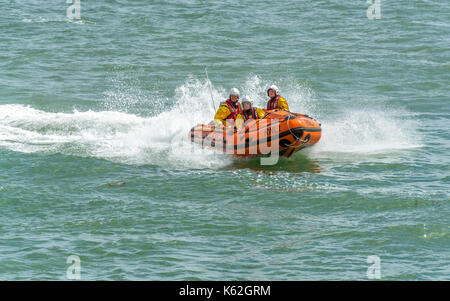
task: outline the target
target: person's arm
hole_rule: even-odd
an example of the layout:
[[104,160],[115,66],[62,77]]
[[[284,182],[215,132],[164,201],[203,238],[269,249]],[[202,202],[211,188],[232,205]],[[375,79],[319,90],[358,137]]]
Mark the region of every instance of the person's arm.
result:
[[280,97],[278,101],[278,109],[283,109],[281,110],[289,111],[289,108],[286,100],[282,97]]
[[242,116],[240,115],[242,114],[238,114],[236,118],[235,125],[235,126],[237,129],[241,129],[244,125],[244,120]]
[[231,114],[230,110],[226,107],[224,106],[220,106],[216,113],[214,117],[214,123],[217,125],[226,125],[225,122],[226,118]]
[[258,119],[263,119],[266,113],[263,109],[257,108],[256,107],[256,111]]

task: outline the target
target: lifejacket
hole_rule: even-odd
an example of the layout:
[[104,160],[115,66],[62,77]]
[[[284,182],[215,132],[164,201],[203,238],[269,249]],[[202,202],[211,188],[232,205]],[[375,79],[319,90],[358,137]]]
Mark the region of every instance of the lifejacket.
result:
[[246,121],[250,119],[257,119],[257,114],[256,109],[257,108],[253,107],[251,109],[251,113],[249,116],[247,113],[248,109],[247,111],[243,110],[242,112],[242,116],[244,119],[244,121]]
[[227,107],[230,111],[230,115],[225,119],[232,119],[235,121],[237,117],[237,115],[242,113],[242,109],[239,102],[237,102],[237,107],[232,103],[230,99],[228,99],[223,103],[220,105]]
[[267,104],[267,110],[277,109],[278,101],[279,100],[281,96],[279,95],[275,95],[277,96],[272,99],[269,99],[269,100]]

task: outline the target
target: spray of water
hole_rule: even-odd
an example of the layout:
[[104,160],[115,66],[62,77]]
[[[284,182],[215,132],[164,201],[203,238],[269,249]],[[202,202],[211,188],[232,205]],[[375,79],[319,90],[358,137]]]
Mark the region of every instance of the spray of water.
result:
[[342,112],[334,119],[328,118],[322,122],[323,134],[321,141],[312,151],[315,152],[341,152],[365,154],[381,153],[396,150],[413,148],[422,146],[420,136],[418,135],[417,126],[413,119],[406,119],[404,110],[384,107],[377,108],[353,108]]

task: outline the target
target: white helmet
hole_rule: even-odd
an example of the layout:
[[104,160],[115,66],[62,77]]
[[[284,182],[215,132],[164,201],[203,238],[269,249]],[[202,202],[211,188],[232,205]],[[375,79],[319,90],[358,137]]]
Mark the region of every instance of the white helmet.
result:
[[243,104],[246,103],[250,103],[250,105],[252,105],[252,101],[250,97],[246,96],[245,96],[241,99],[241,103]]
[[270,91],[268,90],[273,90],[276,94],[277,96],[279,93],[279,89],[276,85],[272,85],[267,89],[267,93]]
[[239,98],[240,94],[240,91],[236,88],[232,88],[230,91],[229,95],[232,96],[232,95],[234,96],[238,96]]

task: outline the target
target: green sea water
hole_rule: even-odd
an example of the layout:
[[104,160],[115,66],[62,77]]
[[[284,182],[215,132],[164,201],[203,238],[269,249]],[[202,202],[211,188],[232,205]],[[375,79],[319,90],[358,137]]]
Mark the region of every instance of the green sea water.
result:
[[[371,9],[375,2],[334,0],[303,1],[173,0],[164,1],[80,0],[80,20],[64,0],[36,1],[0,0],[0,280],[66,280],[71,266],[69,255],[79,256],[81,280],[367,280],[374,264],[368,256],[377,256],[381,280],[450,280],[450,130],[450,2],[434,0],[380,0],[379,12]],[[308,114],[322,123],[323,133],[320,143],[272,166],[262,166],[259,159],[233,159],[228,155],[192,146],[186,135],[193,125],[209,122],[217,105],[234,85],[263,108],[267,100],[265,89],[271,83],[277,84],[293,112]],[[214,106],[204,71],[207,66],[211,81]]]

